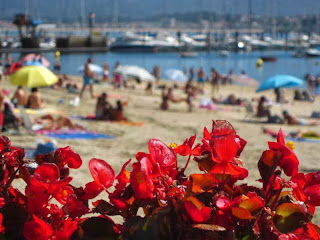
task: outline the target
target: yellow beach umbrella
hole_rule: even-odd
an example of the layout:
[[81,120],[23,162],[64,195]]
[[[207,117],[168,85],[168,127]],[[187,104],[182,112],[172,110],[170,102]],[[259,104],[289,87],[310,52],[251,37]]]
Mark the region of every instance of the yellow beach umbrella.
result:
[[58,77],[45,67],[41,66],[26,66],[21,68],[12,75],[10,77],[10,83],[14,85],[21,86],[26,86],[30,88],[37,87],[42,87],[49,86],[54,84],[58,81]]

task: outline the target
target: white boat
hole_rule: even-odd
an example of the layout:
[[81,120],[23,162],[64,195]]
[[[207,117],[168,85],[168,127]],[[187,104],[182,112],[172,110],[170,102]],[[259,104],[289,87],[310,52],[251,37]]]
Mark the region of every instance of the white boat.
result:
[[311,49],[307,49],[305,56],[306,54],[306,57],[320,57],[320,52],[319,50],[314,48],[309,48]]
[[193,58],[198,56],[199,55],[195,52],[181,52],[180,54],[179,52],[179,57],[184,58]]
[[201,51],[205,50],[207,46],[206,42],[197,41],[190,37],[186,34],[182,34],[180,40],[182,45],[182,49],[184,50],[191,51]]
[[180,44],[175,39],[168,37],[158,37],[160,38],[143,35],[140,35],[132,33],[126,33],[125,35],[118,38],[111,44],[110,49],[111,51],[126,52],[157,52],[174,51],[178,51]]
[[219,53],[219,55],[225,57],[229,55],[229,51],[225,50],[221,50]]

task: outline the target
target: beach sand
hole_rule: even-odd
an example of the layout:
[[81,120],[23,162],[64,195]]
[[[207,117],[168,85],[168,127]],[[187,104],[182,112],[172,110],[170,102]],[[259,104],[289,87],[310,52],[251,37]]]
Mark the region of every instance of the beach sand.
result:
[[[92,179],[88,167],[88,161],[92,158],[98,158],[103,159],[112,165],[117,174],[122,166],[129,158],[135,159],[135,154],[140,151],[148,152],[148,140],[156,137],[168,145],[173,142],[180,144],[188,137],[197,134],[196,142],[201,140],[204,126],[211,130],[212,120],[227,120],[232,124],[239,135],[246,140],[247,144],[240,158],[245,162],[245,166],[249,171],[249,176],[246,180],[249,184],[260,185],[256,181],[259,177],[257,163],[263,151],[268,149],[267,141],[276,141],[271,137],[262,133],[262,127],[269,127],[276,131],[281,127],[286,132],[307,129],[320,132],[320,126],[290,126],[278,124],[267,124],[256,118],[245,118],[246,112],[244,107],[237,106],[217,105],[217,111],[199,108],[199,102],[201,98],[211,98],[211,88],[206,84],[205,95],[199,95],[194,101],[195,106],[193,112],[189,112],[186,102],[171,104],[169,110],[165,111],[160,110],[161,98],[161,90],[155,88],[152,95],[147,95],[144,90],[146,82],[136,85],[136,89],[128,89],[114,90],[110,84],[101,84],[93,86],[95,93],[99,94],[105,91],[112,97],[109,101],[115,105],[116,95],[129,103],[125,108],[125,114],[131,122],[143,122],[143,126],[125,125],[126,124],[97,121],[73,120],[90,130],[116,136],[116,139],[82,140],[57,140],[59,147],[69,146],[80,155],[83,161],[82,167],[76,171],[72,183],[77,186],[83,186]],[[44,97],[48,110],[57,110],[62,111],[69,115],[85,116],[94,112],[96,99],[91,99],[87,90],[79,106],[75,107],[68,104],[70,100],[74,99],[77,95],[68,93],[65,89],[40,88],[40,92]],[[319,157],[318,151],[319,147],[318,143],[295,142],[295,152],[300,162],[300,171],[306,173],[320,170]],[[281,111],[285,109],[299,117],[308,119],[312,111],[319,111],[318,105],[320,100],[319,96],[314,103],[306,102],[293,102],[293,90],[286,90],[286,96],[291,103],[283,105],[276,105],[272,107],[272,113],[281,115]],[[254,87],[232,86],[228,85],[221,87],[216,97],[222,96],[226,97],[232,92],[238,97],[249,99],[263,95],[275,99],[274,91],[268,91],[257,94]],[[31,136],[27,135],[8,135],[14,146],[36,148],[36,139],[47,138],[40,135]],[[198,171],[196,163],[192,162],[187,173]],[[10,89],[13,94],[15,87],[9,85],[5,79],[1,85]],[[183,90],[175,89],[175,95],[184,96]],[[81,77],[71,77],[76,81],[81,82]],[[184,166],[186,158],[179,165]],[[64,103],[58,104],[61,98]],[[315,222],[320,223],[318,216]],[[173,84],[167,83],[168,86]]]

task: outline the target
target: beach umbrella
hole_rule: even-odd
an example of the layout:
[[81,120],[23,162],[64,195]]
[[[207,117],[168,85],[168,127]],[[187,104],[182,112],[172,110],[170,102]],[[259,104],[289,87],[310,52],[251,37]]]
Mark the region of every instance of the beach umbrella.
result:
[[[89,68],[91,72],[96,72],[94,73],[102,74],[103,72],[103,68],[98,65],[94,64],[89,64]],[[81,66],[77,68],[78,72],[84,72],[84,65]]]
[[230,78],[234,84],[235,83],[236,83],[243,86],[256,86],[258,85],[258,81],[254,79],[247,76],[247,75],[242,74],[240,75],[231,75]]
[[23,62],[24,60],[24,65],[36,65],[40,64],[44,66],[44,67],[48,67],[50,66],[50,62],[45,58],[42,56],[39,57],[39,56],[33,53],[29,54],[28,53],[25,57],[24,55]]
[[283,88],[300,86],[304,84],[304,81],[300,79],[290,75],[276,75],[272,77],[263,82],[256,91],[257,92],[259,92],[271,89],[279,88]]
[[165,78],[172,81],[182,82],[186,82],[188,79],[188,78],[181,70],[175,69],[169,69],[165,71]]
[[137,66],[131,66],[127,65],[125,66],[121,66],[113,71],[115,72],[113,73],[118,73],[122,75],[128,76],[130,77],[139,78],[142,80],[155,81],[155,77],[151,74],[145,69]]
[[40,87],[49,86],[54,84],[58,81],[58,77],[45,67],[41,66],[24,66],[10,76],[10,83],[14,85],[21,86],[26,86],[30,88],[36,87]]
[[23,66],[43,66],[43,64],[39,62],[35,61],[25,61],[24,63],[23,61]]

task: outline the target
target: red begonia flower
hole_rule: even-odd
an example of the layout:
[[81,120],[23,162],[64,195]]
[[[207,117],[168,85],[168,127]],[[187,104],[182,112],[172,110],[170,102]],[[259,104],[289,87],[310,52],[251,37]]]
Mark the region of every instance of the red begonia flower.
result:
[[53,230],[49,224],[37,217],[38,216],[33,215],[33,220],[29,221],[27,221],[24,225],[23,233],[24,237],[28,240],[48,240],[53,234]]
[[45,192],[52,195],[58,200],[59,200],[59,196],[66,196],[67,192],[63,192],[66,188],[66,187],[72,179],[71,177],[67,177],[61,180],[59,180],[60,176],[60,173],[58,168],[55,164],[51,163],[42,163],[35,171],[33,177],[30,181],[31,191],[36,192],[42,192],[47,191]]
[[[211,159],[207,157],[203,158],[200,162],[201,167],[213,174],[225,174],[229,175],[236,180],[239,179],[244,179],[248,174],[247,170],[242,168],[238,166],[238,162],[234,159],[239,156],[245,145],[246,141],[237,136],[235,131],[229,122],[223,121],[218,120],[213,122],[213,129],[211,135],[205,128],[204,132],[204,136],[202,150],[204,152],[211,152]],[[210,134],[210,140],[208,140]]]
[[61,148],[57,149],[57,152],[61,155],[63,159],[63,163],[68,165],[69,168],[73,168],[75,169],[79,168],[82,164],[82,160],[80,156],[76,153],[68,146],[64,148]]
[[289,148],[285,145],[285,141],[283,133],[281,129],[280,129],[277,136],[277,142],[270,142],[268,143],[270,150],[277,151],[281,153],[281,155],[278,164],[284,171],[284,173],[288,176],[292,176],[298,173],[298,168],[299,162],[294,152]]
[[198,144],[193,148],[192,149],[195,139],[196,139],[196,135],[193,135],[193,136],[185,140],[185,142],[181,145],[179,146],[175,149],[176,153],[182,156],[186,156],[191,154],[191,155],[195,156],[199,156],[201,153],[201,146],[202,145]]
[[115,178],[115,174],[114,171],[110,165],[106,162],[104,160],[92,158],[89,162],[89,169],[92,176],[95,182],[103,188],[106,189],[112,186]]

